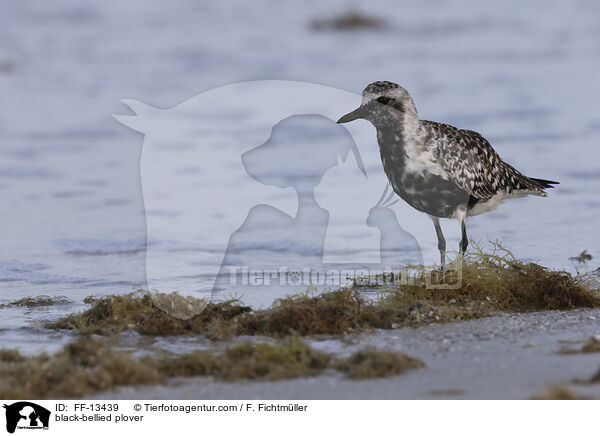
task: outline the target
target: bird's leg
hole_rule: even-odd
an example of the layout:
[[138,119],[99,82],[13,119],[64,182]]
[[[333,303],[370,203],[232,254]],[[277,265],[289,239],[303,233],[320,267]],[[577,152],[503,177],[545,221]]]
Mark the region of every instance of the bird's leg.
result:
[[466,251],[468,246],[468,239],[466,229],[465,219],[461,219],[461,228],[462,238],[460,244],[459,250],[462,257]]
[[436,232],[438,240],[438,247],[440,254],[441,264],[441,268],[443,272],[445,264],[446,242],[440,225],[439,218],[435,217],[432,217]]

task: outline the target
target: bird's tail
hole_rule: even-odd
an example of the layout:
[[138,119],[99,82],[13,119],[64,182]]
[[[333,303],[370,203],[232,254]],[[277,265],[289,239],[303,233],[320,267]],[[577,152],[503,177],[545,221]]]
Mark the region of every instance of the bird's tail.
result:
[[529,179],[533,181],[537,184],[541,186],[540,187],[544,189],[549,188],[554,188],[554,186],[552,186],[560,183],[556,181],[545,180],[543,179],[531,178]]

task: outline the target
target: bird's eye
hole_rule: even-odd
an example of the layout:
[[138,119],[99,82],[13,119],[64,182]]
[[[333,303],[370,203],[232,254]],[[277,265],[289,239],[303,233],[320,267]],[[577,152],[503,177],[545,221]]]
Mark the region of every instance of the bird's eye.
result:
[[387,105],[389,103],[390,99],[382,96],[382,97],[377,98],[377,100],[376,101],[384,105]]

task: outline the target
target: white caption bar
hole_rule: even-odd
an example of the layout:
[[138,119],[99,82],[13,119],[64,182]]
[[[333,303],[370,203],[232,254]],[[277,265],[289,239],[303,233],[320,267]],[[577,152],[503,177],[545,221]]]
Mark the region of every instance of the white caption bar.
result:
[[300,401],[241,400],[237,401],[106,401],[67,400],[63,401],[3,401],[2,426],[16,435],[38,434],[31,430],[45,429],[44,435],[102,435],[159,434],[201,434],[209,431],[213,434],[258,434],[262,435],[329,434],[359,435],[386,434],[402,434],[471,435],[542,434],[547,435],[584,434],[597,430],[597,402],[593,401]]

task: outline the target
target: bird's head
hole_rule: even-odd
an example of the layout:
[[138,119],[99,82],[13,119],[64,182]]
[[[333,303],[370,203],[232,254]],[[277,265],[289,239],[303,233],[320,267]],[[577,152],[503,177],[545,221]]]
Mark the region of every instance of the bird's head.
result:
[[385,81],[378,81],[370,84],[365,88],[362,94],[362,101],[360,107],[353,111],[341,117],[336,123],[345,123],[359,119],[364,119],[369,121],[376,126],[387,121],[391,121],[408,118],[413,119],[417,119],[417,112],[413,101],[409,93],[402,87],[394,83]]

